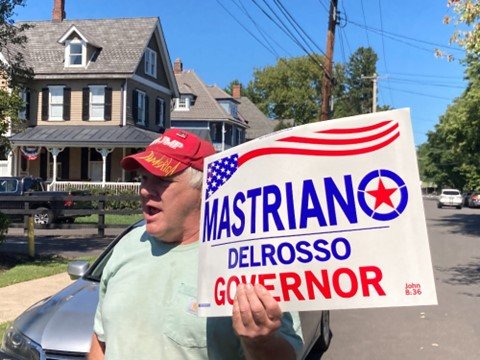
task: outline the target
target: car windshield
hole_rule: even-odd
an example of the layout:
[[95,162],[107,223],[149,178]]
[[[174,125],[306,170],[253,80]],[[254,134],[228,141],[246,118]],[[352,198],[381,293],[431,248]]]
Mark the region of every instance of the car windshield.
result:
[[99,282],[101,278],[104,269],[113,252],[115,245],[129,232],[134,228],[142,225],[145,222],[142,220],[133,225],[132,227],[125,231],[119,239],[110,245],[100,257],[96,263],[94,263],[85,276],[86,279],[93,281]]
[[457,190],[445,190],[441,193],[443,193],[443,195],[460,195],[460,192]]

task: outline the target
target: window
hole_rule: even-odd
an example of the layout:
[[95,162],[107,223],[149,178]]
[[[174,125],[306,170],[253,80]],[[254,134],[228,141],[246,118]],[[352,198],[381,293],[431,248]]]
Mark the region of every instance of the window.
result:
[[191,102],[191,98],[189,96],[181,95],[181,97],[175,99],[175,110],[182,111],[188,111],[190,107]]
[[145,93],[141,91],[137,91],[138,96],[137,99],[137,123],[141,125],[145,125],[146,111],[146,95]]
[[161,127],[165,128],[165,100],[161,98],[157,98],[156,101],[156,118],[155,120],[157,125]]
[[105,86],[99,85],[89,86],[90,99],[89,104],[90,102],[90,120],[104,120],[105,110]]
[[157,56],[156,52],[148,48],[147,48],[145,52],[145,72],[146,74],[156,78],[157,66],[156,62]]
[[67,42],[65,58],[65,66],[69,67],[72,66],[86,66],[86,46],[84,42],[75,38],[74,40]]
[[64,86],[49,86],[49,120],[63,120],[63,105]]
[[30,91],[27,89],[22,89],[19,95],[23,102],[23,108],[19,113],[18,115],[19,119],[24,120],[28,120],[29,118],[30,98]]

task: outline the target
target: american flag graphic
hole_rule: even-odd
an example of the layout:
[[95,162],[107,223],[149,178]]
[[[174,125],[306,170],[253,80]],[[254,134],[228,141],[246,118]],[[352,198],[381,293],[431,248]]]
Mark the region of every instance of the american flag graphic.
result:
[[335,128],[313,132],[308,136],[290,136],[277,139],[271,146],[255,149],[240,155],[234,154],[220,159],[209,164],[208,169],[206,196],[207,199],[233,176],[238,167],[257,157],[268,155],[276,155],[280,154],[291,155],[337,157],[358,155],[373,152],[383,148],[394,142],[400,135],[399,125],[397,121],[391,120],[384,120],[368,126],[349,128]]

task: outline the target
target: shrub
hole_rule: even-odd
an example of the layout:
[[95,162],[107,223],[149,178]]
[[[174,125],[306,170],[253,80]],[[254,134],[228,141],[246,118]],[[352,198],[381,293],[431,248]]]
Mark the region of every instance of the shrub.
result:
[[2,244],[5,240],[6,236],[5,235],[7,234],[10,223],[11,222],[8,216],[2,213],[0,213],[0,244]]

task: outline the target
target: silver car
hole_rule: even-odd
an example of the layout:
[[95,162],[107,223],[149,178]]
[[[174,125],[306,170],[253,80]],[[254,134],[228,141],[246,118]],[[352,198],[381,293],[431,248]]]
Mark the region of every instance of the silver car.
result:
[[[15,320],[10,328],[5,332],[0,353],[0,360],[14,359],[25,360],[56,360],[85,359],[90,347],[93,330],[94,317],[98,301],[98,292],[99,282],[104,268],[112,253],[113,248],[123,236],[135,227],[143,225],[143,220],[131,226],[116,238],[99,257],[89,269],[87,261],[76,261],[69,264],[68,272],[71,277],[78,280],[56,294],[37,303],[28,309]],[[302,312],[301,316],[304,339],[306,344],[304,359],[319,359],[320,355],[328,348],[331,336],[328,311],[320,312]]]

